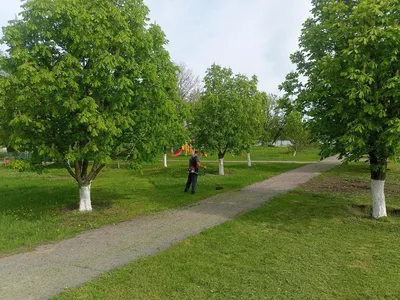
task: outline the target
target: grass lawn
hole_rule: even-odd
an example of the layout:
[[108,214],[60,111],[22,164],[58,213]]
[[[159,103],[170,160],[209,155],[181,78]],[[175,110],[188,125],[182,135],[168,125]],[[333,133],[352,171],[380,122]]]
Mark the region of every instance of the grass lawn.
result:
[[367,165],[353,164],[348,166],[341,166],[319,177],[297,190],[273,200],[260,209],[191,238],[153,257],[145,258],[100,277],[78,289],[67,291],[55,299],[338,299],[400,299],[400,273],[398,268],[400,259],[400,184],[400,166],[391,166],[387,188],[387,202],[390,215],[387,219],[377,221],[370,218],[371,205]]
[[[49,167],[46,173],[40,175],[30,172],[20,172],[0,167],[0,256],[28,250],[39,244],[73,236],[85,230],[134,218],[138,215],[151,213],[189,204],[217,193],[236,189],[265,179],[282,172],[299,167],[293,164],[256,164],[251,169],[243,164],[231,164],[226,167],[227,175],[222,177],[209,175],[217,172],[217,163],[209,163],[206,177],[202,171],[199,181],[198,191],[196,195],[184,194],[183,191],[187,176],[187,162],[170,163],[167,169],[162,168],[162,163],[145,166],[142,173],[137,171],[107,167],[92,184],[92,196],[93,212],[82,214],[77,211],[79,202],[77,185],[65,169],[55,166]],[[224,191],[215,191],[216,183],[224,185]]]
[[[293,157],[293,152],[286,147],[274,147],[254,146],[251,150],[251,159],[257,161],[257,160],[266,161],[308,161],[306,162],[315,161],[319,161],[320,159],[318,155],[319,149],[308,149],[297,153],[297,155]],[[241,155],[232,155],[231,153],[227,153],[224,158],[224,160],[229,161],[247,161],[247,156],[245,152]],[[215,154],[208,154],[207,157],[200,157],[201,161],[209,161],[218,160],[218,156]],[[168,153],[168,159],[173,160],[188,160],[189,156],[185,156],[183,152],[179,157],[172,157],[170,153]],[[160,154],[159,158],[161,161],[162,157]]]

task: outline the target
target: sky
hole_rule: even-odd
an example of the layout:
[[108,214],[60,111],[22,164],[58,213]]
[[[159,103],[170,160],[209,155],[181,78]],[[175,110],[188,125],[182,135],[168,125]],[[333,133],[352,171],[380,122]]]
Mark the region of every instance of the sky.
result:
[[[173,60],[177,63],[183,62],[197,75],[203,78],[208,67],[215,63],[225,67],[231,67],[234,73],[241,73],[249,76],[257,75],[259,79],[259,89],[268,93],[281,94],[278,89],[278,85],[283,82],[287,73],[294,70],[289,58],[290,54],[297,50],[298,40],[303,23],[310,14],[311,6],[311,0],[143,0],[150,10],[150,20],[160,25],[165,33],[169,42],[167,46]],[[20,11],[20,0],[0,0],[0,27],[7,25],[7,21],[13,19]]]

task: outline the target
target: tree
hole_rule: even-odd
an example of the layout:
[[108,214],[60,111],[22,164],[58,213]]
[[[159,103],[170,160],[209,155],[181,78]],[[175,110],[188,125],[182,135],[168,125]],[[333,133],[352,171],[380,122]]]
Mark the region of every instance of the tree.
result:
[[307,130],[306,125],[303,121],[302,114],[296,111],[292,111],[287,117],[286,122],[284,129],[284,136],[291,142],[293,151],[293,156],[296,156],[297,152],[305,149],[310,143],[310,138],[308,128]]
[[291,59],[297,66],[297,72],[289,74],[283,86],[288,94],[296,96],[305,113],[311,117],[310,125],[312,133],[322,145],[321,153],[323,157],[338,153],[348,161],[358,161],[364,154],[369,156],[373,205],[373,218],[387,216],[384,191],[388,157],[394,154],[400,143],[400,73],[400,33],[399,29],[400,9],[400,1],[366,0],[339,1],[333,0],[313,0],[312,18],[305,22],[300,39],[300,50],[292,55]]
[[261,137],[261,141],[264,145],[273,144],[281,137],[285,125],[286,119],[286,115],[280,106],[281,100],[277,95],[271,94],[262,93],[262,106],[264,110],[264,122],[263,129]]
[[178,79],[179,97],[186,102],[198,101],[201,93],[201,86],[199,76],[194,75],[192,70],[187,67],[185,63],[180,63],[178,67],[179,67],[178,74],[177,72]]
[[136,162],[150,159],[156,155],[164,141],[169,139],[169,128],[176,126],[181,105],[177,89],[176,69],[164,47],[167,42],[164,34],[159,26],[147,24],[148,9],[141,0],[93,1],[75,0],[31,0],[24,4],[20,19],[12,21],[5,27],[2,42],[8,46],[8,55],[1,58],[0,66],[9,75],[0,79],[3,101],[6,105],[8,114],[7,122],[10,126],[10,141],[15,148],[31,150],[38,157],[46,157],[64,162],[69,174],[77,181],[80,193],[80,211],[91,211],[90,187],[92,182],[114,155],[123,155]]
[[224,169],[223,160],[227,151],[238,153],[249,149],[250,145],[254,143],[259,137],[262,123],[262,108],[258,90],[257,89],[257,79],[255,75],[250,79],[243,75],[239,74],[234,75],[230,68],[226,68],[213,64],[207,71],[204,80],[205,90],[200,99],[194,104],[193,115],[193,120],[191,125],[194,141],[197,146],[210,153],[214,152],[218,153],[219,163],[219,174],[224,176]]

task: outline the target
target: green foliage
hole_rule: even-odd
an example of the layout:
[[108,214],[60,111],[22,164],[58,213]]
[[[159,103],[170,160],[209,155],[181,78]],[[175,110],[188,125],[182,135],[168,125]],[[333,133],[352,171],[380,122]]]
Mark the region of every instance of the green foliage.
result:
[[264,117],[263,125],[263,129],[260,140],[265,145],[272,144],[276,142],[280,138],[281,138],[286,120],[286,116],[280,105],[281,99],[277,95],[271,94],[261,93],[262,107],[264,111],[263,117]]
[[202,96],[197,102],[193,103],[193,117],[191,128],[195,144],[206,151],[217,153],[222,159],[227,151],[238,153],[248,149],[259,137],[261,133],[263,117],[262,116],[262,95],[257,89],[257,78],[254,76],[250,79],[243,75],[239,74],[234,75],[231,69],[222,67],[214,64],[208,69],[204,80],[205,90]]
[[292,144],[291,148],[292,148],[294,152],[301,151],[305,149],[310,146],[310,138],[309,131],[303,119],[302,114],[296,111],[292,111],[287,117],[286,123],[284,129],[284,134],[285,138],[289,140]]
[[[286,82],[281,86],[289,95],[296,96],[305,113],[309,115],[312,134],[322,143],[322,156],[339,153],[348,160],[355,161],[368,153],[375,165],[384,172],[387,158],[394,154],[400,143],[400,62],[399,58],[400,36],[398,21],[400,17],[400,1],[362,0],[349,1],[313,0],[312,17],[305,22],[300,39],[300,50],[292,55],[291,59],[297,66],[297,72],[289,74]],[[300,77],[305,79],[305,84],[301,83]]]
[[21,172],[25,171],[29,171],[33,170],[33,166],[28,161],[24,160],[11,160],[7,166],[7,168],[12,169],[13,169],[17,170]]
[[42,164],[40,163],[36,163],[32,161],[28,161],[24,159],[12,159],[7,165],[7,169],[16,170],[20,172],[34,172],[38,174],[42,174],[46,172],[46,170]]
[[[0,66],[9,76],[0,77],[1,99],[7,113],[7,122],[10,126],[10,143],[18,149],[27,149],[38,155],[71,162],[70,173],[80,184],[91,182],[113,156],[122,155],[137,162],[150,159],[166,145],[173,142],[183,129],[183,105],[177,95],[176,69],[165,47],[167,41],[160,27],[147,22],[148,9],[141,0],[94,1],[74,0],[32,0],[24,3],[21,18],[10,22],[9,26],[5,27],[2,42],[9,47],[7,56],[1,57]],[[88,172],[88,161],[94,161],[93,172]]]

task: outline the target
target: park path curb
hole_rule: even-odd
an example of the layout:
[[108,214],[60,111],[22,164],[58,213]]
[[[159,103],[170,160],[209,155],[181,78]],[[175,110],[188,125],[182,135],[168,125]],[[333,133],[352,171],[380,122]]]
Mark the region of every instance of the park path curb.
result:
[[39,246],[36,251],[0,258],[0,300],[14,299],[20,300],[45,299],[58,294],[66,288],[76,287],[113,269],[129,263],[141,257],[148,256],[164,250],[191,236],[259,207],[266,202],[276,196],[287,192],[341,163],[335,158],[330,158],[320,162],[307,165],[281,174],[264,181],[244,188],[236,192],[222,193],[206,199],[186,208],[170,210],[111,226],[105,226],[99,229],[86,232],[76,237],[53,244]]

